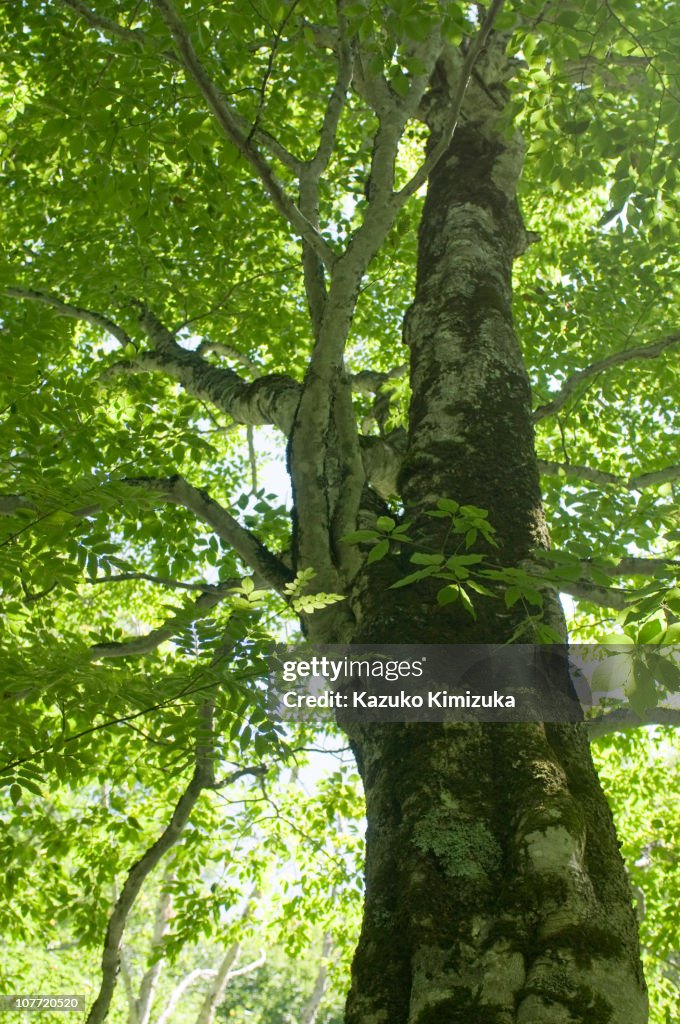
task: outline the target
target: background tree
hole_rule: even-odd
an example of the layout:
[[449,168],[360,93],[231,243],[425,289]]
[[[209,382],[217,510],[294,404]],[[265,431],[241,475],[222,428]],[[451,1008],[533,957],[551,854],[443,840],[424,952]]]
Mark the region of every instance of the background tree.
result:
[[[5,772],[16,804],[50,772],[74,783],[101,753],[100,731],[116,738],[96,769],[103,778],[156,747],[138,782],[171,773],[177,803],[127,876],[106,929],[102,987],[88,1020],[105,1018],[114,987],[125,920],[144,883],[214,792],[244,777],[263,778],[292,751],[265,714],[257,680],[268,623],[289,608],[315,641],[490,642],[561,640],[564,635],[556,591],[568,591],[594,608],[621,610],[627,634],[644,643],[676,638],[674,463],[669,456],[680,333],[671,318],[677,277],[673,196],[678,110],[671,73],[679,46],[664,5],[456,4],[219,5],[26,2],[2,13],[13,49],[3,72],[7,113],[4,295],[7,393],[2,438],[9,458],[1,508],[7,517],[5,607],[16,636],[6,662],[12,701]],[[646,1010],[630,896],[614,832],[580,726],[351,727],[368,806],[366,906],[346,1020],[532,1022],[645,1020]],[[254,428],[272,425],[285,440],[293,494],[292,515],[260,487]],[[655,704],[676,681],[673,669],[635,676],[630,711],[634,721],[662,717]],[[195,594],[164,611],[158,593]],[[547,557],[548,524],[559,551]]]

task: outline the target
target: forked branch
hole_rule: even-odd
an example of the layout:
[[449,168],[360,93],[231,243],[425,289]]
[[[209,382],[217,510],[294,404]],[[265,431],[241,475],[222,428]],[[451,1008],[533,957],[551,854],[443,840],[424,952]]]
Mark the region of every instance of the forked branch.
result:
[[241,122],[222,93],[218,89],[199,59],[187,29],[182,21],[172,0],[152,0],[168,28],[173,39],[181,65],[204,99],[222,133],[248,161],[260,179],[276,208],[290,224],[311,247],[321,261],[330,269],[335,261],[334,253],[320,234],[303,214],[288,194],[261,153],[254,144],[248,133],[244,133]]

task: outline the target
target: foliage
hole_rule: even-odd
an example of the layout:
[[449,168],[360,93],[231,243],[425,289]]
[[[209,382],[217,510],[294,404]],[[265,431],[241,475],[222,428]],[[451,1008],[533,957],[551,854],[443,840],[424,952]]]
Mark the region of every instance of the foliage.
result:
[[677,859],[674,849],[677,833],[677,776],[679,751],[677,731],[657,728],[653,731],[637,730],[605,738],[594,746],[593,753],[614,814],[637,904],[641,940],[652,1005],[650,1020],[653,1024],[670,1024],[674,1017],[680,978],[678,971],[678,941],[679,927],[677,902],[674,895],[678,887]]
[[[315,347],[298,230],[286,222],[248,154],[265,153],[284,191],[294,194],[297,163],[313,160],[339,62],[324,37],[340,24],[334,3],[178,4],[205,68],[247,128],[245,150],[222,130],[177,57],[159,3],[20,1],[0,11],[8,53],[0,73],[2,185],[0,433],[1,572],[5,638],[2,651],[2,861],[8,865],[0,924],[15,948],[44,949],[44,921],[62,937],[77,935],[87,959],[101,942],[116,885],[163,830],[206,744],[218,776],[202,795],[175,853],[177,921],[166,951],[176,957],[198,933],[212,940],[234,895],[269,878],[271,911],[263,927],[276,945],[284,932],[298,954],[321,929],[355,913],[357,825],[340,827],[348,850],[323,869],[316,863],[337,821],[357,821],[355,781],[332,775],[309,802],[289,783],[317,739],[283,730],[266,714],[267,643],[306,616],[323,615],[345,599],[314,567],[289,565],[294,532],[278,479],[263,468],[272,446],[264,427],[273,421],[253,382],[299,387]],[[412,544],[412,570],[392,584],[396,589],[432,577],[442,582],[438,602],[475,611],[475,601],[498,588],[508,609],[521,603],[538,639],[555,640],[540,615],[545,588],[572,594],[577,606],[571,635],[587,641],[622,633],[642,645],[677,639],[680,469],[668,457],[677,434],[678,167],[680,163],[680,110],[674,84],[680,36],[665,3],[508,3],[496,27],[509,32],[517,66],[509,111],[528,144],[520,200],[534,241],[516,265],[515,317],[536,402],[537,447],[554,550],[521,568],[493,562],[493,530],[483,510],[441,496],[430,512],[447,520],[461,547],[454,555],[419,549],[393,493],[374,517],[342,535],[371,564]],[[396,213],[359,282],[345,352],[346,372],[356,377],[355,412],[367,442],[402,444],[409,400],[400,323],[412,297],[422,187]],[[370,76],[404,102],[416,91],[428,35],[436,28],[453,48],[479,29],[474,5],[361,1],[339,6]],[[318,243],[336,260],[354,245],[371,217],[378,115],[364,89],[348,90],[318,194]],[[614,804],[631,800],[630,856],[653,858],[634,878],[653,880],[645,936],[651,955],[664,959],[678,922],[663,913],[666,863],[644,827],[626,775],[643,765],[643,738],[631,733],[605,742],[604,772]],[[192,356],[256,389],[230,409],[178,371]],[[395,190],[410,181],[424,157],[427,129],[415,115],[406,119],[396,157]],[[156,358],[150,332],[139,323],[147,309],[175,334],[174,369]],[[247,557],[253,536],[277,557],[277,583],[264,579],[262,559]],[[11,982],[48,983],[42,952],[31,975],[23,951]],[[662,755],[652,755],[653,801],[665,800],[668,776]],[[655,973],[662,1016],[670,999],[668,966]],[[642,719],[657,703],[650,687],[632,708]],[[215,784],[243,768],[251,772],[223,791]],[[297,880],[272,876],[291,857]],[[381,377],[367,393],[358,388],[361,372]],[[178,476],[193,490],[178,501]],[[212,700],[210,729],[201,718]]]

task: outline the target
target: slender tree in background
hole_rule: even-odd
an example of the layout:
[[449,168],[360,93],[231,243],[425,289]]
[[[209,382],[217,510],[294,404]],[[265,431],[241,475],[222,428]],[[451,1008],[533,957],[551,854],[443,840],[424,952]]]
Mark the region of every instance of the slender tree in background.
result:
[[[6,603],[19,637],[10,658],[15,702],[6,772],[18,802],[33,765],[65,774],[64,755],[88,763],[87,723],[104,709],[110,722],[162,720],[167,707],[190,755],[174,769],[177,799],[158,838],[134,863],[108,924],[101,991],[87,1020],[104,1020],[115,984],[126,917],[147,875],[175,844],[205,793],[266,772],[282,745],[249,692],[237,651],[263,634],[255,616],[294,611],[313,642],[496,643],[564,640],[558,589],[584,602],[583,636],[592,637],[596,618],[624,611],[628,636],[643,643],[673,640],[677,465],[670,454],[680,331],[672,318],[677,274],[677,220],[673,204],[680,112],[673,75],[680,37],[664,3],[544,3],[244,3],[207,5],[191,0],[26,0],[2,12],[11,54],[3,72],[6,257],[2,264],[6,471],[0,508],[6,515]],[[347,726],[365,789],[368,819],[365,912],[346,1013],[347,1024],[636,1024],[648,1018],[631,897],[610,814],[591,763],[585,726],[521,724]],[[285,450],[294,498],[291,517],[259,488],[255,430],[267,424]],[[659,680],[641,676],[616,724],[665,720],[657,699],[675,680],[671,669]],[[195,597],[169,616],[154,593],[195,590]],[[225,771],[225,731],[243,755],[236,770]],[[150,627],[141,637],[113,633],[136,618]]]

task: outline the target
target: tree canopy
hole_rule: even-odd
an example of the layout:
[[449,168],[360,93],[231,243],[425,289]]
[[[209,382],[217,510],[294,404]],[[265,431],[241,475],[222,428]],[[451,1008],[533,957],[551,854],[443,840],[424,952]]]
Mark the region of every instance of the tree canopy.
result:
[[[655,877],[646,901],[652,978],[659,978],[654,1024],[670,1021],[672,928],[663,919],[673,808],[661,800],[657,839],[647,832],[626,771],[641,772],[651,744],[650,787],[668,785],[672,740],[613,735],[615,728],[672,723],[680,673],[671,649],[680,637],[680,530],[677,453],[680,107],[680,26],[669,3],[601,0],[475,4],[405,0],[310,3],[287,0],[206,4],[197,0],[21,0],[0,10],[6,53],[0,72],[2,184],[0,506],[3,617],[2,688],[3,861],[9,898],[0,913],[11,942],[35,948],[53,928],[57,945],[77,936],[86,950],[104,948],[102,992],[114,992],[116,943],[170,893],[175,916],[155,947],[147,930],[134,956],[177,957],[198,938],[228,951],[244,929],[241,914],[255,892],[247,950],[255,961],[263,933],[270,946],[318,950],[331,933],[339,965],[346,964],[356,931],[360,818],[356,774],[344,749],[327,779],[316,779],[316,750],[345,748],[341,733],[283,726],[268,715],[263,680],[270,639],[320,631],[346,608],[353,579],[397,550],[405,503],[398,477],[415,412],[402,324],[415,295],[419,225],[429,176],[475,104],[493,111],[499,136],[524,151],[518,195],[525,227],[513,283],[513,319],[532,391],[536,449],[552,546],[521,565],[495,567],[492,550],[450,572],[439,615],[450,598],[468,617],[498,584],[503,608],[535,626],[550,592],[569,595],[572,639],[644,645],[625,700],[599,710],[590,729],[603,739],[602,767],[639,876]],[[488,538],[480,510],[464,529],[466,552]],[[281,479],[291,469],[294,513]]]

